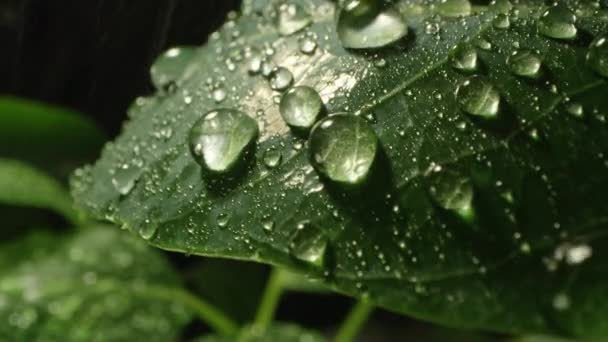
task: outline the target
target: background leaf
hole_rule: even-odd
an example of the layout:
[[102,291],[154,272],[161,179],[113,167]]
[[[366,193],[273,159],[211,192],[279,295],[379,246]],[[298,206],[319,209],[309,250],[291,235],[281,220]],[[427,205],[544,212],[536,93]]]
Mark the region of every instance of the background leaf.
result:
[[188,309],[181,303],[175,301],[171,293],[179,290],[180,282],[162,255],[119,231],[108,227],[92,227],[72,236],[64,238],[41,230],[18,240],[4,242],[0,248],[0,339],[10,341],[54,341],[59,340],[82,341],[117,341],[136,340],[163,341],[174,340],[191,316]]
[[[236,339],[236,341],[243,342],[269,342],[273,341],[290,342],[318,342],[327,341],[321,335],[315,332],[309,331],[292,324],[278,323],[266,329],[267,330],[263,332],[256,331],[254,328],[245,328],[241,334]],[[213,336],[207,336],[194,340],[197,342],[224,342],[234,341],[234,338],[225,338]]]
[[72,201],[66,189],[60,183],[43,172],[17,160],[0,159],[0,203],[7,205],[32,207],[52,210],[62,215],[72,223],[77,224],[81,221],[78,214],[74,209]]
[[[573,1],[559,2],[576,12],[577,39],[568,41],[550,38],[537,32],[540,19],[547,7],[535,1],[497,2],[490,7],[448,7],[469,2],[395,1],[410,30],[406,38],[386,48],[368,52],[344,50],[336,34],[334,4],[323,0],[295,1],[314,21],[300,33],[281,37],[276,27],[277,4],[272,1],[245,1],[241,18],[229,21],[173,78],[174,82],[154,97],[138,101],[130,113],[132,119],[116,142],[108,146],[97,164],[79,171],[73,181],[73,191],[79,203],[95,214],[121,224],[161,248],[195,254],[252,260],[284,266],[323,280],[342,293],[366,297],[384,308],[451,326],[513,332],[538,332],[577,336],[608,336],[605,318],[608,306],[603,299],[607,283],[604,260],[608,180],[606,169],[608,145],[606,81],[585,64],[590,41],[606,29],[606,9]],[[269,54],[270,63],[290,69],[296,85],[306,85],[318,90],[329,112],[347,112],[370,119],[382,148],[367,186],[352,192],[320,179],[311,167],[307,143],[282,122],[276,102],[278,95],[261,76],[251,75],[251,66],[261,54]],[[217,180],[202,174],[189,151],[185,140],[193,123],[205,113],[218,107],[236,108],[258,118],[261,130],[254,161],[242,174]],[[508,62],[513,53],[523,49],[538,53],[543,68],[539,80],[524,78],[513,72]],[[468,87],[471,75],[456,67],[454,45],[474,50],[479,62],[474,72],[482,87]],[[494,101],[500,99],[497,117],[480,118],[465,112],[494,112],[493,105],[483,110],[470,104]],[[283,163],[267,168],[264,157],[269,151],[281,153]],[[311,38],[317,46],[313,53],[300,51],[302,41]],[[509,13],[509,27],[494,22],[505,7]],[[464,101],[461,97],[463,88],[470,90]]]

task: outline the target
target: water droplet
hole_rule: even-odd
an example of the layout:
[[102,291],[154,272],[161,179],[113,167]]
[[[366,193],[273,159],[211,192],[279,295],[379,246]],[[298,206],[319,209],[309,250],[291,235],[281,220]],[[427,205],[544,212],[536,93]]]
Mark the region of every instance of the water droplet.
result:
[[290,247],[291,253],[297,258],[303,261],[319,266],[323,266],[324,257],[328,242],[328,240],[324,233],[318,228],[309,222],[305,221],[298,224],[297,229],[291,238]]
[[496,118],[498,115],[500,103],[500,95],[493,85],[479,76],[474,76],[465,81],[456,91],[456,99],[461,109],[465,112],[472,115],[489,119]]
[[472,8],[471,4],[469,0],[443,0],[437,5],[437,9],[440,15],[448,17],[453,17],[468,16],[471,14]]
[[274,168],[280,165],[282,160],[282,154],[278,151],[274,149],[270,149],[266,151],[265,152],[263,156],[263,161],[267,168]]
[[224,213],[221,213],[217,215],[216,220],[217,225],[221,228],[225,228],[228,224],[230,219],[230,216]]
[[508,29],[510,26],[510,21],[509,16],[503,13],[499,13],[494,19],[493,22],[493,26],[498,29]]
[[518,76],[530,78],[537,78],[540,74],[542,62],[538,55],[528,50],[519,50],[512,54],[507,60],[507,64],[512,73]]
[[157,89],[165,89],[169,84],[177,82],[182,75],[188,62],[195,54],[196,49],[185,47],[176,47],[168,50],[159,56],[151,67],[150,71],[152,82]]
[[300,129],[310,129],[318,119],[323,109],[323,103],[317,92],[312,88],[305,86],[299,86],[292,88],[281,97],[279,108],[282,117],[289,126]]
[[376,0],[355,0],[349,2],[340,12],[337,25],[337,32],[340,40],[345,48],[359,49],[380,48],[395,42],[406,36],[408,29],[401,15],[395,8],[380,6]]
[[254,119],[239,111],[230,109],[218,109],[207,113],[201,118],[195,122],[190,131],[188,141],[191,152],[197,162],[207,170],[220,173],[228,171],[240,161],[247,148],[254,142],[258,134],[258,124]]
[[290,87],[293,82],[293,76],[291,72],[286,68],[282,67],[274,68],[269,77],[270,86],[273,90],[282,91]]
[[478,56],[477,52],[475,48],[462,45],[459,45],[452,51],[451,56],[451,64],[454,69],[464,72],[469,73],[476,71],[478,68]]
[[608,77],[608,34],[604,34],[595,38],[591,44],[588,51],[587,56],[587,64],[596,72],[604,77]]
[[265,231],[272,231],[275,225],[275,223],[270,215],[265,215],[262,219],[262,225]]
[[577,118],[582,118],[584,114],[584,107],[579,103],[570,103],[566,105],[566,111],[570,114]]
[[377,154],[378,148],[378,139],[373,129],[367,120],[353,115],[343,114],[335,114],[322,120],[313,127],[309,140],[310,150],[310,157],[312,164],[316,170],[334,182],[349,185],[360,184],[366,180]]
[[479,38],[475,39],[475,45],[479,48],[483,50],[488,51],[492,49],[492,43],[487,40],[484,38]]
[[142,173],[142,169],[133,165],[125,164],[120,165],[114,170],[113,175],[111,181],[114,187],[121,195],[125,195],[129,194],[134,187],[137,181]]
[[472,212],[473,190],[473,186],[469,178],[462,175],[457,172],[443,170],[439,171],[432,171],[428,178],[429,186],[429,192],[434,202],[443,209],[457,211],[462,217],[470,217]]
[[147,240],[151,240],[156,234],[158,230],[158,226],[157,225],[152,223],[148,220],[145,220],[144,224],[140,227],[139,231],[139,235],[144,239]]
[[559,5],[555,5],[546,10],[542,15],[538,23],[539,32],[548,37],[558,39],[572,39],[576,37],[577,33],[577,29],[575,25],[577,17],[571,10],[564,6]]
[[284,36],[293,34],[303,29],[312,23],[312,18],[309,12],[299,4],[295,3],[285,3],[280,6],[277,21],[279,33]]
[[213,90],[212,94],[213,100],[217,103],[223,102],[227,95],[225,88],[223,86],[219,86]]
[[313,54],[318,46],[317,41],[315,36],[311,34],[307,34],[305,35],[299,39],[298,44],[299,42],[299,48],[302,53],[309,55]]

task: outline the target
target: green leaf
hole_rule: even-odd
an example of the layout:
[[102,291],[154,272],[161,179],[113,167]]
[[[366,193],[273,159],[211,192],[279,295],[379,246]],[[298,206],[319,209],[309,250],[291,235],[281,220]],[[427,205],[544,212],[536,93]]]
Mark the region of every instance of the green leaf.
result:
[[[555,39],[539,33],[539,19],[547,8],[540,1],[496,2],[488,8],[463,1],[394,1],[409,28],[405,38],[387,47],[370,51],[344,49],[336,33],[334,2],[319,0],[295,0],[314,20],[297,34],[281,36],[275,24],[275,1],[245,1],[241,17],[229,21],[174,77],[174,87],[137,103],[122,135],[105,150],[97,165],[80,170],[73,180],[73,192],[80,205],[135,232],[151,224],[157,229],[149,243],[162,248],[194,254],[252,260],[283,266],[312,277],[324,278],[329,285],[343,293],[367,298],[378,306],[449,326],[515,333],[544,333],[583,337],[608,337],[606,289],[608,206],[607,80],[585,60],[591,40],[607,29],[607,9],[576,1],[564,1],[576,15],[576,39]],[[259,67],[259,59],[268,54],[272,63],[292,71],[294,85],[311,86],[321,95],[328,113],[346,112],[368,118],[380,142],[365,183],[346,187],[318,175],[309,160],[314,157],[301,133],[293,131],[281,120],[275,87],[289,83],[284,71],[269,73],[270,83],[262,75],[268,68]],[[204,174],[188,150],[187,139],[191,127],[202,115],[217,108],[234,108],[257,118],[261,127],[257,147],[247,171],[214,177]],[[139,158],[131,191],[119,193],[112,183],[118,166]],[[509,57],[518,50],[531,50],[542,61],[538,80],[533,65],[508,66]],[[358,143],[339,147],[351,156],[344,161],[359,160]],[[263,163],[265,154],[281,152],[282,164]],[[454,53],[454,45],[474,50],[474,55]],[[508,14],[508,23],[495,19],[503,12]],[[396,13],[393,7],[389,12],[393,28]],[[564,25],[571,33],[571,17]],[[316,40],[316,49],[310,48],[310,39]],[[453,61],[465,55],[468,61]],[[553,26],[544,22],[545,32]]]
[[42,172],[22,162],[0,158],[0,203],[9,205],[31,207],[53,210],[62,215],[71,222],[76,225],[81,222],[78,213],[74,210],[72,201],[66,189],[59,182]]
[[207,336],[196,339],[195,342],[231,342],[235,341],[240,342],[313,342],[322,342],[327,340],[323,336],[318,333],[304,329],[292,324],[282,323],[276,323],[276,324],[263,331],[259,331],[252,327],[244,328],[237,338],[229,338],[214,336]]
[[162,255],[156,251],[117,230],[106,227],[92,227],[73,236],[64,238],[48,232],[40,231],[27,236],[21,240],[5,242],[0,248],[0,339],[8,341],[54,341],[58,340],[81,341],[173,341],[191,316],[189,310],[181,303],[174,301],[181,290],[178,278]]
[[0,98],[0,156],[23,159],[34,162],[46,163],[51,162],[57,164],[72,161],[90,160],[95,155],[106,139],[104,134],[89,120],[84,115],[67,109],[18,98],[4,96]]

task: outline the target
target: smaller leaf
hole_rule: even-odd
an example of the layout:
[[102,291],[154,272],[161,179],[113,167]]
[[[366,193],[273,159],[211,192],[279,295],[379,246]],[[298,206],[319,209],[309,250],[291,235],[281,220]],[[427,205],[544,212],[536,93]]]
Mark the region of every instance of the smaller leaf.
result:
[[0,159],[0,203],[17,206],[25,206],[52,210],[62,215],[75,225],[80,223],[79,214],[72,208],[72,201],[67,191],[59,182],[42,172],[24,163],[18,161],[5,159]]
[[242,330],[241,334],[236,339],[230,338],[224,338],[216,336],[206,336],[195,340],[194,342],[234,342],[232,341],[244,342],[322,342],[327,340],[320,334],[309,330],[307,330],[292,324],[278,323],[262,332],[253,327],[249,327]]
[[13,158],[27,158],[32,161],[45,162],[64,162],[69,160],[88,159],[96,154],[106,139],[105,135],[96,127],[94,123],[87,119],[81,114],[67,109],[23,99],[3,96],[0,100],[0,155]]
[[177,276],[161,254],[116,229],[98,226],[83,230],[71,237],[64,237],[41,231],[28,235],[24,238],[0,245],[0,341],[170,341],[175,339],[190,317],[190,312],[178,299],[182,292]]

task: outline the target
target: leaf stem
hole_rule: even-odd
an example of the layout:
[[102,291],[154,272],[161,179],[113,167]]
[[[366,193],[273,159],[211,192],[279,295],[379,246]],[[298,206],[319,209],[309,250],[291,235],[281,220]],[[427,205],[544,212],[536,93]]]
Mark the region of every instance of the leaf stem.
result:
[[184,289],[178,288],[167,288],[155,286],[146,286],[145,291],[158,297],[180,302],[191,309],[197,315],[199,319],[207,324],[216,332],[225,336],[235,336],[239,329],[238,325],[222,312],[218,309],[197,296]]
[[370,315],[373,310],[374,306],[366,300],[360,300],[351,310],[339,329],[333,342],[351,342],[359,332]]
[[272,322],[281,296],[284,290],[282,272],[279,268],[274,268],[271,273],[269,278],[256,315],[254,324],[258,329],[263,330],[267,328]]

